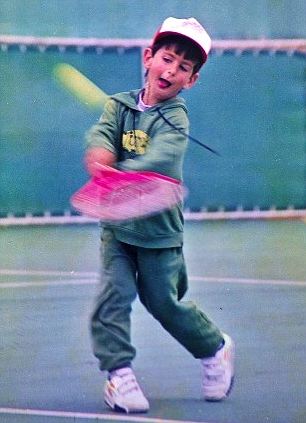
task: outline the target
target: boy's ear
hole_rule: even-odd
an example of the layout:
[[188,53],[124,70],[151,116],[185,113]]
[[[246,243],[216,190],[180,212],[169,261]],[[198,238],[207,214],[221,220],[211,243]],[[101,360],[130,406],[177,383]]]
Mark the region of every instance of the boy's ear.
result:
[[197,80],[199,76],[199,73],[195,73],[194,75],[193,73],[189,79],[189,81],[185,84],[183,88],[185,89],[189,89],[189,88],[193,87]]
[[153,50],[149,47],[146,47],[143,54],[143,62],[145,69],[149,70],[148,69],[150,68],[153,56],[152,51]]

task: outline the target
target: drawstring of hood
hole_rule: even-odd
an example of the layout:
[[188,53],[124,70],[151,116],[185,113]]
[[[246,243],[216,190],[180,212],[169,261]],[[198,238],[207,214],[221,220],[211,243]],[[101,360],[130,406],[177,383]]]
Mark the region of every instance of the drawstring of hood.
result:
[[[119,102],[124,105],[129,109],[130,109],[133,114],[133,135],[136,142],[136,136],[135,132],[136,126],[136,115],[139,110],[137,107],[137,104],[139,100],[139,97],[144,90],[137,90],[125,93],[121,93],[116,95],[111,96],[112,99]],[[218,156],[222,155],[217,151],[211,147],[203,143],[197,139],[188,134],[184,131],[172,123],[161,111],[159,106],[152,106],[157,112],[159,117],[163,119],[166,124],[186,137],[203,148]],[[180,100],[180,106],[184,108],[184,104],[182,99],[176,99],[175,108],[178,104],[178,100]],[[167,104],[171,107],[171,101]]]
[[170,120],[165,117],[165,116],[161,111],[159,107],[156,108],[156,109],[160,117],[171,127],[182,134],[183,135],[187,137],[192,141],[206,149],[216,155],[221,156],[217,151],[210,147],[193,137],[186,133],[182,130],[174,125]]

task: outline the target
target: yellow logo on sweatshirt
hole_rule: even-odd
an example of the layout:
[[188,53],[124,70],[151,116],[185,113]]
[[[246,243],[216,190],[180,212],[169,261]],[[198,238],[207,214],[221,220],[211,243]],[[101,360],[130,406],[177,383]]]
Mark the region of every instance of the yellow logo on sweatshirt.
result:
[[136,129],[137,130],[133,130],[129,131],[123,133],[122,140],[122,144],[123,148],[130,152],[134,152],[137,154],[143,154],[146,152],[147,146],[149,142],[149,137],[144,131]]

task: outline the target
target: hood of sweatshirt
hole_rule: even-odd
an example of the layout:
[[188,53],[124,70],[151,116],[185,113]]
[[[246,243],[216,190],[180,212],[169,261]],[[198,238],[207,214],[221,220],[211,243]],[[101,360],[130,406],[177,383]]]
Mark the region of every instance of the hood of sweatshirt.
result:
[[[134,110],[138,110],[137,106],[139,97],[143,90],[133,90],[128,92],[123,92],[110,96],[115,100]],[[172,98],[157,104],[149,108],[146,112],[156,112],[156,109],[162,109],[164,112],[169,109],[180,107],[182,107],[187,114],[187,109],[186,104],[184,99],[180,97],[174,97]]]

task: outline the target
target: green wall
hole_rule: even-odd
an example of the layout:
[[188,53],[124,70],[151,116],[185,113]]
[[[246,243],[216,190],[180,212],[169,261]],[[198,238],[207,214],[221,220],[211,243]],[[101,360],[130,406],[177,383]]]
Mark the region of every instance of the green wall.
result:
[[[191,143],[185,161],[185,182],[190,192],[185,205],[194,210],[204,207],[234,209],[240,206],[249,209],[256,207],[269,208],[306,207],[306,142],[305,138],[306,118],[305,98],[306,86],[306,55],[262,52],[256,55],[249,51],[237,56],[234,51],[220,55],[214,50],[196,86],[183,94],[188,104],[192,135],[221,152],[220,158]],[[137,48],[120,51],[114,48],[105,50],[100,55],[93,49],[85,49],[82,54],[72,47],[61,52],[55,47],[42,52],[30,47],[24,53],[16,45],[0,51],[0,215],[11,213],[39,213],[49,210],[54,213],[60,213],[69,208],[69,196],[87,179],[82,162],[85,132],[98,118],[100,112],[88,108],[56,83],[53,76],[54,65],[64,62],[73,65],[109,94],[138,87],[142,85],[141,51]],[[214,36],[222,38],[273,36],[281,37],[306,36],[301,14],[306,7],[303,2],[292,2],[276,1],[251,3],[245,2],[168,1],[160,11],[155,1],[76,1],[66,0],[49,2],[41,1],[0,1],[0,33],[47,36],[91,36],[117,38],[149,38],[160,20],[169,15],[184,16],[193,15],[207,22]]]
[[8,0],[0,0],[0,33],[5,34],[33,35],[42,36],[69,36],[115,38],[151,38],[157,27],[163,19],[169,16],[183,17],[194,16],[203,22],[206,26],[213,38],[277,38],[306,37],[305,17],[306,13],[306,2],[302,0],[201,0],[168,0],[162,4],[157,0]]

